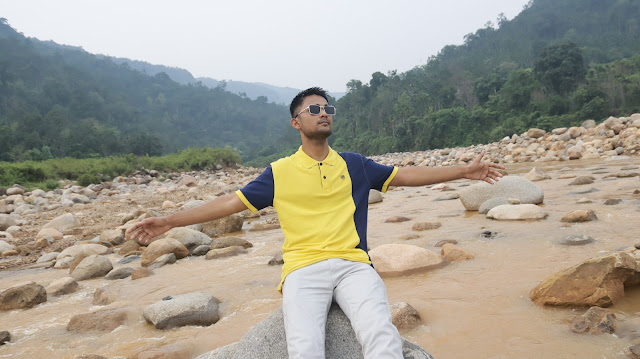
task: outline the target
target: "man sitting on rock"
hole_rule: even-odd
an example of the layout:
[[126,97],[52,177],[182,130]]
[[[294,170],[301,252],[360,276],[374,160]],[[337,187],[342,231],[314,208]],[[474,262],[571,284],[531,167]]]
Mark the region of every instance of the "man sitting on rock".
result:
[[369,190],[374,189],[384,192],[391,186],[420,186],[464,178],[486,181],[492,183],[502,176],[496,169],[503,166],[481,162],[484,152],[466,167],[392,167],[379,164],[357,153],[337,152],[329,147],[328,138],[331,134],[336,108],[328,104],[328,95],[322,88],[312,87],[299,93],[290,104],[291,126],[299,131],[302,145],[295,154],[274,162],[258,177],[236,193],[222,196],[199,207],[162,217],[149,218],[132,226],[128,231],[133,239],[145,243],[174,227],[206,222],[249,209],[253,212],[272,205],[277,211],[284,236],[282,278],[278,289],[283,295],[283,309],[289,358],[325,358],[325,331],[327,314],[334,299],[349,319],[363,350],[364,358],[403,358],[401,338],[392,321],[384,284],[372,266],[367,251],[366,231]]

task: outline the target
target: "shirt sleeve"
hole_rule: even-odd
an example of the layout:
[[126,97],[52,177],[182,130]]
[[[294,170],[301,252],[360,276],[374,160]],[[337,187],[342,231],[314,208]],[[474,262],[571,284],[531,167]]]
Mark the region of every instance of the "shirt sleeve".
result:
[[382,192],[386,192],[388,188],[389,184],[393,179],[397,173],[398,169],[397,167],[383,165],[376,162],[368,158],[363,156],[362,158],[364,171],[372,189],[375,189]]
[[274,183],[272,169],[270,165],[254,180],[241,189],[235,192],[241,200],[252,212],[256,212],[259,210],[273,205],[274,189]]

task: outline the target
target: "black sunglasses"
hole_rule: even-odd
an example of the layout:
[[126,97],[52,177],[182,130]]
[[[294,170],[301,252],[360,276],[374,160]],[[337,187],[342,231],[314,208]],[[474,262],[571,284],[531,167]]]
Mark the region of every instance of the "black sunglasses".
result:
[[319,115],[321,112],[321,110],[324,110],[327,115],[335,115],[336,113],[336,108],[333,106],[328,106],[330,105],[325,106],[315,105],[310,105],[304,109],[297,114],[294,118],[296,118],[302,113],[308,109],[310,114],[313,115]]

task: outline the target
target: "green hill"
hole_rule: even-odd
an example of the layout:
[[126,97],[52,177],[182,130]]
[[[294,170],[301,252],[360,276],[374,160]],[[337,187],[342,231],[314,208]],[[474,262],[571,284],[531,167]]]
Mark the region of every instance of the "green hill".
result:
[[182,85],[171,80],[165,72],[150,76],[123,64],[118,64],[108,58],[92,55],[80,49],[26,38],[10,27],[5,19],[0,19],[0,161],[36,160],[67,156],[84,158],[129,153],[155,155],[174,152],[178,149],[194,146],[233,147],[246,156],[277,141],[287,124],[288,112],[285,106],[267,103],[266,99],[253,100],[225,91],[220,87],[212,89],[200,84]]

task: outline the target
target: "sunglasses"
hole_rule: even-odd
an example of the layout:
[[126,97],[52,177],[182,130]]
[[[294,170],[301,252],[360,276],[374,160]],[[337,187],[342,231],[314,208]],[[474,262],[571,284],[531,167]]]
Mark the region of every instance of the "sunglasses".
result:
[[294,118],[296,118],[301,114],[307,110],[309,110],[310,115],[319,115],[321,112],[321,110],[324,110],[327,115],[335,115],[336,113],[336,108],[333,106],[328,106],[330,105],[325,106],[315,105],[310,105],[304,109],[297,114]]

